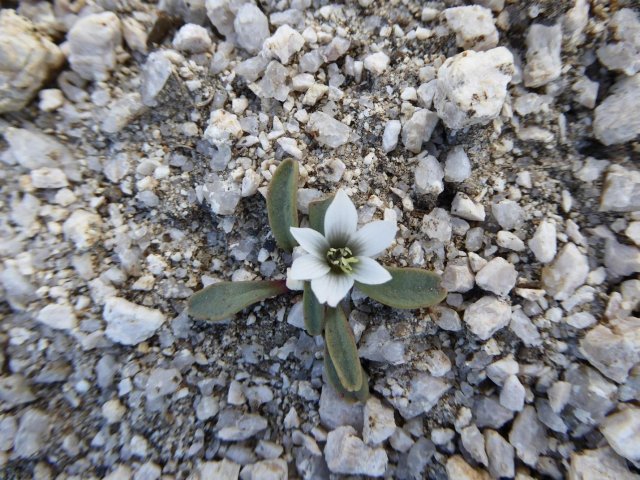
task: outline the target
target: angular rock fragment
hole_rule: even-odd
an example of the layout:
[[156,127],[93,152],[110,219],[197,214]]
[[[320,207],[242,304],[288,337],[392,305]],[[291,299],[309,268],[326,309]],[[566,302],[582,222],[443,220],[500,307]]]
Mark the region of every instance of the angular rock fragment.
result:
[[559,253],[554,262],[550,265],[544,268],[542,274],[542,282],[547,292],[557,300],[565,300],[571,296],[576,289],[585,283],[589,271],[588,258],[572,243],[568,243]]
[[635,139],[640,133],[640,108],[629,108],[630,105],[637,105],[637,100],[640,96],[640,72],[633,76],[618,80],[610,91],[608,96],[596,107],[594,116],[593,129],[595,137],[605,146],[624,143]]
[[495,26],[493,16],[489,9],[479,5],[471,5],[460,7],[448,8],[443,12],[447,21],[448,26],[456,33],[456,42],[458,46],[465,50],[473,50],[478,51],[487,50],[496,47],[498,43],[498,32]]
[[548,263],[552,261],[557,252],[556,228],[554,223],[544,219],[538,226],[534,235],[528,242],[529,247],[538,261],[542,263]]
[[208,32],[205,28],[199,25],[188,23],[180,28],[173,40],[173,47],[180,51],[190,53],[200,53],[208,51],[212,44],[212,42]]
[[321,145],[325,145],[332,148],[336,148],[345,144],[349,141],[351,133],[351,129],[346,125],[323,112],[314,112],[310,117],[307,126],[308,131],[316,134],[316,139]]
[[609,447],[605,447],[594,450],[585,450],[581,452],[573,452],[571,455],[571,461],[568,476],[569,480],[600,480],[604,479],[627,480],[637,480],[637,475],[633,474],[627,466],[625,461],[620,457]]
[[272,36],[264,40],[262,51],[269,58],[278,58],[283,65],[287,65],[293,55],[299,51],[303,46],[305,42],[301,34],[287,25],[281,25]]
[[396,408],[405,419],[411,419],[423,413],[429,412],[442,396],[449,390],[451,386],[448,381],[442,378],[434,377],[426,373],[418,372],[412,378],[406,393],[406,397],[394,397],[389,399],[390,403]]
[[463,319],[471,331],[482,340],[487,340],[492,337],[494,333],[509,324],[511,317],[511,310],[509,305],[492,296],[485,296],[468,307],[465,311]]
[[69,60],[72,70],[79,74],[83,79],[90,80],[103,81],[109,78],[110,73],[117,65],[116,49],[122,44],[121,24],[119,18],[112,12],[103,12],[88,15],[81,18],[74,24],[68,35],[69,47]]
[[36,409],[27,409],[22,415],[19,422],[19,426],[14,439],[14,454],[19,458],[30,458],[35,457],[47,446],[52,428],[52,422],[49,416],[40,410]]
[[618,454],[631,461],[636,462],[640,460],[640,408],[631,406],[615,414],[606,417],[600,429],[603,434],[611,446]]
[[397,146],[398,142],[398,138],[400,134],[401,128],[401,124],[399,120],[389,120],[385,126],[384,132],[382,138],[382,147],[384,152],[387,153],[393,151]]
[[631,211],[640,210],[640,172],[633,169],[628,169],[619,165],[612,165],[608,171],[605,180],[600,203],[600,211],[630,212]]
[[418,109],[404,125],[402,129],[402,142],[406,149],[414,153],[420,153],[422,148],[422,143],[429,141],[432,133],[439,120],[436,114],[425,109]]
[[354,429],[348,425],[343,427],[339,427],[328,434],[324,454],[328,466],[331,472],[338,474],[355,475],[366,475],[375,477],[379,477],[383,475],[386,469],[388,461],[387,454],[383,448],[373,448],[367,447],[361,439],[357,437]]
[[467,154],[461,146],[456,146],[448,152],[444,168],[445,180],[449,182],[462,182],[468,178],[471,174],[471,165]]
[[364,68],[369,71],[376,75],[382,75],[387,68],[389,64],[390,58],[383,52],[379,52],[368,55],[364,59]]
[[518,457],[526,464],[533,467],[537,463],[539,456],[548,449],[547,440],[544,426],[538,421],[535,408],[531,406],[527,406],[516,418],[509,434],[509,442],[515,447]]
[[441,165],[433,155],[420,155],[415,171],[415,188],[417,192],[422,194],[439,195],[444,189],[443,179],[444,177],[444,172]]
[[496,257],[487,263],[476,275],[475,280],[477,285],[481,288],[502,297],[507,296],[516,284],[518,275],[514,266],[504,259],[500,257]]
[[561,25],[547,26],[540,24],[534,24],[529,27],[526,40],[527,47],[526,58],[526,64],[523,74],[525,86],[530,87],[540,87],[558,78],[561,73],[562,63],[560,53],[561,53],[562,31]]
[[513,54],[503,46],[483,52],[467,51],[447,59],[438,71],[437,85],[434,102],[438,115],[449,129],[458,129],[477,124],[486,124],[498,116],[501,110],[507,95],[507,85],[510,81],[514,72]]
[[116,342],[126,345],[135,345],[146,340],[155,334],[156,330],[165,322],[166,318],[160,311],[132,303],[122,298],[112,297],[106,300],[103,317],[107,324],[105,333],[107,337]]
[[629,8],[624,8],[615,12],[610,21],[609,26],[614,33],[614,37],[617,42],[608,43],[602,46],[596,51],[599,61],[610,70],[618,71],[630,76],[640,72],[640,20],[636,11]]
[[515,472],[514,457],[514,448],[499,433],[494,430],[489,429],[485,429],[484,433],[485,443],[485,447],[488,459],[489,472],[493,478],[501,478],[505,477],[510,478],[514,477]]
[[396,426],[393,409],[388,408],[381,403],[379,399],[372,397],[366,403],[364,407],[364,416],[363,439],[367,445],[379,445],[392,435],[396,431]]
[[244,3],[238,10],[234,20],[234,28],[238,45],[247,51],[252,54],[257,54],[262,49],[264,41],[269,37],[269,22],[266,16],[257,6],[252,3]]
[[142,68],[141,83],[140,90],[142,101],[145,106],[153,107],[157,106],[159,102],[158,97],[165,87],[173,71],[173,65],[168,54],[164,51],[157,51],[150,54]]
[[467,463],[461,455],[455,455],[448,458],[446,464],[446,471],[449,479],[464,480],[488,480],[491,478],[484,470],[476,469]]
[[484,221],[485,217],[485,212],[483,204],[477,204],[462,192],[458,192],[454,198],[452,203],[451,210],[452,214],[467,220],[478,221]]

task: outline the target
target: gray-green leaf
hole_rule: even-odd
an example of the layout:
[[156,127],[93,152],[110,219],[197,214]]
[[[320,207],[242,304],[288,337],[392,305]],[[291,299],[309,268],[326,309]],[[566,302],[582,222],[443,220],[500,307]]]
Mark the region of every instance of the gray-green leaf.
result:
[[368,376],[360,364],[360,367],[363,377],[362,387],[356,392],[351,392],[345,389],[340,381],[326,346],[325,345],[324,362],[324,366],[326,375],[328,382],[342,399],[352,402],[360,401],[364,403],[369,397],[369,387]]
[[188,314],[194,318],[199,320],[220,321],[230,317],[248,306],[273,296],[284,293],[288,290],[284,281],[246,281],[242,282],[222,282],[211,285],[194,294],[188,301]]
[[278,246],[284,250],[290,252],[297,244],[290,231],[290,227],[298,227],[297,196],[299,163],[292,159],[287,159],[281,162],[274,173],[268,188],[267,199],[267,207],[269,223]]
[[323,234],[324,234],[324,218],[327,210],[336,195],[332,195],[320,200],[316,200],[309,203],[309,224],[311,228]]
[[357,287],[366,295],[379,302],[395,308],[408,309],[424,308],[438,304],[446,297],[447,292],[440,284],[441,280],[439,275],[431,271],[415,268],[407,268],[385,267],[392,276],[392,280],[378,285],[368,285],[357,283]]
[[303,310],[305,327],[309,335],[313,336],[322,334],[324,327],[324,321],[325,309],[324,305],[320,304],[317,299],[311,288],[310,282],[304,282],[303,303]]
[[363,377],[354,336],[349,325],[347,318],[342,308],[332,308],[328,307],[326,312],[325,329],[325,340],[328,351],[340,382],[345,389],[350,392],[357,392],[362,388]]

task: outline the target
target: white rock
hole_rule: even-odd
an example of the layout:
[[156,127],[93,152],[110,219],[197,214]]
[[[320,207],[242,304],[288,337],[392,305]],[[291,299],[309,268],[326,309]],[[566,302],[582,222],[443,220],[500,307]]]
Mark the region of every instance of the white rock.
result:
[[467,220],[476,221],[484,221],[485,217],[485,212],[483,204],[477,204],[465,194],[459,191],[454,198],[451,209],[452,214]]
[[132,480],[158,480],[161,475],[161,468],[152,461],[148,461],[137,468]]
[[50,188],[53,189],[60,189],[68,186],[67,178],[65,174],[61,169],[57,168],[42,167],[31,171],[31,180],[32,184],[35,188],[44,189]]
[[242,128],[238,120],[236,115],[221,109],[216,109],[211,112],[208,126],[204,133],[204,138],[212,144],[217,146],[230,144],[233,140],[242,136],[243,132]]
[[422,144],[429,140],[439,120],[437,114],[425,109],[417,109],[410,119],[405,123],[402,129],[402,142],[406,149],[414,153],[420,153],[422,149]]
[[511,81],[514,71],[513,54],[503,46],[483,52],[467,51],[449,58],[444,63],[438,70],[437,87],[434,99],[434,103],[438,115],[449,129],[458,129],[477,124],[487,124],[499,115],[507,95],[507,84]]
[[227,441],[244,441],[254,436],[268,427],[268,421],[260,415],[254,414],[244,414],[239,416],[233,424],[226,426],[219,430],[217,435],[220,440]]
[[562,63],[560,53],[561,53],[562,31],[561,25],[547,26],[540,24],[534,24],[529,27],[526,40],[527,47],[526,58],[526,65],[523,72],[524,84],[528,87],[540,87],[558,78],[561,73]]
[[450,308],[438,306],[433,309],[433,313],[435,317],[435,321],[439,328],[448,331],[460,331],[462,328],[462,323],[458,313],[454,310]]
[[538,346],[542,344],[542,339],[537,328],[525,313],[520,309],[516,309],[512,313],[510,328],[523,342],[526,346]]
[[0,45],[2,45],[2,55],[0,55],[0,113],[18,111],[24,108],[33,98],[53,72],[59,68],[65,60],[64,56],[60,48],[44,36],[38,35],[32,23],[24,17],[17,15],[15,11],[7,8],[0,11]]
[[520,382],[516,375],[510,375],[505,381],[500,393],[500,404],[507,409],[514,411],[520,411],[524,408],[525,394],[526,394],[524,386]]
[[325,383],[322,389],[318,411],[322,425],[330,430],[347,425],[351,426],[360,432],[363,427],[363,404],[356,402],[357,403],[350,402],[340,397],[333,388]]
[[640,210],[640,172],[633,169],[628,169],[618,165],[612,165],[608,170],[603,189],[600,204],[600,211],[607,211],[626,212]]
[[528,242],[529,247],[537,259],[541,263],[548,263],[552,261],[557,252],[556,228],[554,223],[545,219],[539,224],[533,237]]
[[436,90],[437,86],[437,82],[434,78],[426,83],[421,84],[418,88],[416,92],[421,106],[426,109],[430,109],[432,105]]
[[386,123],[382,139],[382,147],[384,152],[387,153],[393,151],[397,146],[400,133],[401,129],[401,124],[399,120],[390,120]]
[[317,83],[314,83],[306,92],[304,96],[302,101],[304,105],[310,106],[314,106],[320,98],[321,98],[329,91],[329,87],[325,85]]
[[173,39],[173,47],[178,50],[189,53],[200,53],[208,51],[211,47],[212,43],[209,33],[205,28],[197,24],[187,23],[180,28]]
[[401,341],[397,341],[392,339],[388,329],[382,325],[366,334],[360,343],[359,352],[360,357],[377,362],[386,363],[397,365],[405,363],[404,353],[405,349],[405,344]]
[[126,412],[126,407],[121,404],[119,400],[115,399],[105,402],[102,406],[101,411],[102,415],[108,424],[114,424],[120,422]]
[[13,445],[15,434],[17,430],[17,422],[14,416],[4,416],[0,421],[0,452],[5,452],[11,449]]
[[589,272],[588,258],[580,252],[574,243],[568,243],[561,250],[553,263],[543,269],[541,280],[547,292],[557,300],[565,300],[571,296],[576,289],[585,283]]
[[446,471],[448,479],[465,480],[488,480],[489,478],[485,471],[478,469],[476,469],[467,463],[461,455],[455,455],[448,457],[446,463]]
[[239,8],[234,21],[234,27],[237,38],[237,43],[249,53],[256,54],[262,49],[264,41],[270,36],[269,23],[266,16],[257,6],[252,3],[245,3]]
[[253,84],[250,86],[259,97],[266,98],[274,98],[282,102],[286,101],[290,91],[290,88],[287,82],[289,73],[286,67],[274,59],[266,67],[263,77],[258,84]]
[[64,105],[65,99],[63,94],[61,90],[55,88],[46,89],[40,90],[39,95],[40,100],[38,106],[40,110],[47,112],[51,112],[57,110]]
[[73,242],[77,249],[86,249],[91,247],[100,239],[102,223],[101,217],[97,214],[81,210],[75,210],[63,224],[62,230],[66,239]]
[[456,42],[458,46],[465,50],[473,50],[477,51],[486,50],[496,47],[498,43],[498,32],[495,26],[493,16],[490,10],[479,5],[465,6],[445,9],[444,14],[448,25],[456,34]]
[[637,480],[637,475],[631,472],[627,466],[626,461],[620,457],[610,447],[605,447],[594,450],[584,450],[579,453],[575,452],[571,454],[571,462],[568,474],[568,480]]
[[418,372],[413,375],[410,384],[404,396],[388,398],[389,402],[397,409],[404,418],[408,420],[428,412],[437,404],[440,399],[451,387],[450,383],[446,379],[439,377],[435,377],[426,373]]
[[467,154],[461,146],[456,146],[448,152],[444,168],[445,180],[449,182],[462,182],[471,176],[471,165]]
[[518,457],[526,464],[530,466],[536,465],[540,454],[547,450],[547,440],[544,427],[537,419],[535,408],[531,406],[526,406],[518,415],[515,420],[509,434],[509,442],[515,447]]
[[135,345],[149,339],[166,320],[165,316],[160,311],[132,303],[122,298],[116,297],[106,299],[103,317],[107,324],[105,333],[107,337],[114,341],[124,345]]
[[173,65],[167,52],[161,50],[153,52],[148,56],[146,61],[142,68],[140,92],[143,104],[150,107],[157,106],[159,102],[158,98],[168,81],[174,70]]
[[614,33],[614,37],[618,42],[605,44],[596,51],[599,61],[610,70],[618,71],[630,76],[640,72],[640,21],[636,12],[629,8],[623,8],[614,13],[610,21],[609,26]]
[[474,275],[470,270],[468,265],[466,262],[463,264],[448,264],[445,269],[442,275],[442,285],[447,291],[464,293],[470,290],[474,287]]
[[103,81],[108,79],[111,71],[116,67],[117,63],[116,49],[121,46],[122,40],[120,19],[112,12],[103,12],[88,15],[81,18],[76,22],[68,33],[69,51],[69,60],[72,69],[83,78],[89,80]]
[[584,38],[583,32],[588,23],[589,17],[589,2],[586,0],[575,0],[574,5],[571,9],[568,10],[563,19],[563,33],[568,39],[568,43],[573,46],[579,45],[583,42]]
[[523,210],[515,201],[506,199],[492,204],[492,214],[501,227],[506,230],[512,230],[518,228],[522,221],[524,214]]
[[53,423],[48,415],[40,410],[34,409],[27,409],[21,416],[18,429],[14,438],[14,444],[13,448],[15,456],[24,459],[34,457],[47,447]]
[[288,469],[287,462],[282,459],[268,459],[257,462],[242,469],[241,476],[242,480],[288,480]]
[[640,72],[633,76],[618,80],[610,91],[608,96],[595,110],[593,128],[595,137],[606,146],[624,143],[634,139],[640,134],[640,108],[628,108],[629,105],[637,105],[637,100],[640,96]]
[[494,333],[509,324],[511,317],[511,310],[509,305],[492,296],[485,296],[469,306],[465,311],[463,319],[471,331],[482,340],[487,340],[492,337]]
[[70,305],[62,304],[49,304],[39,311],[36,317],[38,321],[54,329],[67,330],[71,330],[77,326],[77,318],[73,309]]
[[363,438],[366,444],[372,446],[379,445],[391,436],[395,432],[396,428],[393,410],[383,405],[379,399],[375,397],[371,397],[367,401],[364,407],[364,417]]
[[222,461],[214,462],[203,462],[198,466],[198,470],[201,480],[217,479],[224,480],[238,480],[241,466],[224,458]]
[[346,125],[323,112],[314,112],[310,117],[306,127],[308,131],[317,133],[316,141],[321,144],[333,148],[339,147],[349,142],[351,134],[351,129]]
[[517,252],[520,252],[526,249],[524,242],[518,237],[514,234],[504,230],[498,232],[496,238],[496,242],[499,247]]
[[383,476],[387,466],[388,460],[387,455],[384,448],[371,448],[366,446],[363,441],[356,436],[356,431],[350,426],[339,427],[328,434],[327,441],[324,451],[325,460],[331,472],[338,474],[355,475],[366,475],[376,477]]
[[485,440],[482,434],[476,425],[474,424],[464,428],[460,432],[462,445],[475,461],[486,466],[488,465],[488,460],[485,448]]
[[599,85],[599,82],[592,81],[586,77],[582,77],[573,84],[572,89],[576,94],[576,100],[582,105],[587,108],[591,109],[595,108]]
[[[76,162],[68,149],[53,137],[31,130],[9,127],[4,131],[4,136],[10,147],[0,155],[0,160],[7,164],[11,165],[18,164],[26,169],[31,170],[42,168],[62,168],[66,171],[69,168],[76,170]],[[67,173],[67,177],[71,176]]]
[[640,460],[640,409],[630,405],[626,409],[606,417],[600,428],[600,430],[611,446],[618,454],[631,461],[636,462]]
[[304,45],[305,41],[302,35],[288,25],[281,25],[272,36],[263,41],[262,53],[269,58],[278,58],[282,64],[287,65],[294,54],[301,50]]
[[196,409],[196,418],[200,421],[204,421],[209,419],[215,417],[219,411],[219,403],[217,399],[213,397],[207,396],[203,396],[200,400]]
[[376,75],[381,75],[385,72],[388,67],[390,60],[389,56],[382,52],[379,52],[367,55],[364,59],[364,68],[369,71]]
[[441,165],[433,155],[427,155],[419,158],[415,171],[415,183],[414,183],[416,192],[421,194],[438,195],[444,190],[443,177],[444,179],[444,172]]
[[496,257],[487,263],[476,275],[475,280],[477,285],[483,289],[503,297],[508,295],[515,285],[518,277],[517,271],[513,265],[501,257]]
[[427,238],[438,240],[445,243],[451,240],[452,232],[451,217],[446,210],[439,208],[435,208],[427,215],[423,216],[422,231],[429,237]]
[[205,0],[205,4],[207,15],[218,32],[228,38],[233,36],[234,32],[234,22],[235,16],[239,8],[248,1],[242,0]]
[[508,377],[517,375],[519,372],[519,363],[513,359],[513,357],[509,356],[493,363],[488,366],[486,370],[487,376],[497,385],[502,386]]
[[137,92],[132,92],[113,102],[109,105],[100,127],[103,132],[108,133],[117,133],[125,127],[144,110],[144,106],[142,99],[141,94]]
[[490,475],[494,478],[513,478],[515,474],[514,455],[514,449],[499,433],[494,430],[488,429],[484,429],[485,447],[488,459]]
[[0,412],[15,408],[15,407],[32,402],[37,399],[32,392],[28,381],[21,375],[15,374],[12,375],[0,377]]

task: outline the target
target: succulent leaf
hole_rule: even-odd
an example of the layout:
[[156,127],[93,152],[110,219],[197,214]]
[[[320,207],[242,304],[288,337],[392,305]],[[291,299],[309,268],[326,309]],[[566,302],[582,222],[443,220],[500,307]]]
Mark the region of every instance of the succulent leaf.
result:
[[368,377],[364,369],[360,366],[362,371],[363,379],[362,385],[359,391],[355,392],[351,392],[345,389],[341,383],[338,376],[328,351],[325,346],[324,363],[325,372],[328,382],[342,399],[352,402],[360,401],[364,403],[369,397],[369,386]]
[[311,288],[310,282],[304,282],[303,303],[303,311],[305,327],[309,335],[313,336],[322,334],[324,328],[325,306],[319,303]]
[[286,251],[291,252],[297,244],[290,232],[290,227],[298,227],[297,196],[299,166],[298,162],[292,159],[287,159],[281,162],[274,173],[268,188],[267,197],[267,208],[269,223],[275,239],[279,247]]
[[330,195],[325,198],[320,200],[316,200],[309,203],[309,224],[311,228],[323,234],[324,236],[324,220],[325,214],[328,208],[336,195]]
[[211,285],[194,294],[188,301],[188,314],[197,320],[220,321],[226,319],[250,305],[265,299],[288,291],[284,281],[244,281],[242,282],[222,282]]
[[358,289],[371,298],[381,303],[395,308],[408,309],[424,308],[438,304],[446,297],[447,292],[440,284],[441,280],[438,274],[431,271],[415,268],[406,268],[386,267],[393,278],[384,284],[370,285],[356,283]]
[[347,318],[341,307],[336,308],[327,308],[325,323],[325,340],[328,351],[340,382],[345,389],[350,392],[356,392],[361,389],[363,381],[363,377],[354,336],[349,325]]

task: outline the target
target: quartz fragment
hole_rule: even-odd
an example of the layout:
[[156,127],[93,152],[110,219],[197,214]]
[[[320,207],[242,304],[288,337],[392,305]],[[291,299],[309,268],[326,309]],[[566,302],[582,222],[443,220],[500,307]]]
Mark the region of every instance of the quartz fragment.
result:
[[103,12],[88,15],[81,18],[74,24],[68,34],[69,48],[69,61],[73,70],[86,80],[104,81],[109,78],[110,73],[117,65],[116,49],[121,46],[122,40],[120,19],[112,12]]
[[385,406],[376,397],[371,397],[366,403],[364,407],[364,416],[363,439],[367,445],[379,445],[392,435],[396,429],[393,410]]
[[217,435],[220,440],[227,441],[242,441],[250,438],[267,428],[268,424],[267,420],[261,416],[256,414],[245,414],[240,416],[230,425],[226,426],[219,430]]
[[537,418],[535,408],[531,406],[527,406],[516,418],[509,434],[509,442],[515,447],[518,457],[526,464],[533,467],[537,463],[539,456],[547,450],[547,440],[544,427]]
[[568,243],[559,253],[554,262],[550,265],[544,268],[542,274],[542,282],[547,292],[557,300],[565,300],[570,297],[577,288],[584,284],[587,278],[589,271],[588,258],[572,243]]
[[159,101],[158,97],[165,87],[173,71],[173,66],[168,54],[164,51],[157,51],[150,54],[142,68],[141,83],[140,91],[143,105],[150,107],[154,107],[158,105]]
[[490,478],[488,474],[482,470],[476,469],[467,463],[461,455],[455,455],[448,458],[446,464],[446,471],[449,479],[464,480],[489,480]]
[[384,152],[387,153],[393,151],[397,146],[398,142],[398,138],[400,134],[401,128],[401,124],[399,120],[389,120],[385,126],[384,132],[382,138],[382,147]]
[[383,475],[386,469],[388,461],[386,451],[382,448],[371,448],[366,446],[362,440],[357,437],[354,429],[348,425],[343,427],[339,427],[328,434],[324,454],[328,466],[331,472],[338,474],[355,475],[365,475],[379,477]]
[[522,221],[524,214],[523,210],[515,201],[506,199],[492,204],[492,213],[496,220],[503,229],[508,230],[512,230],[518,228]]
[[252,54],[257,54],[262,48],[264,42],[269,36],[269,23],[266,16],[257,6],[252,3],[245,3],[239,8],[234,21],[234,27],[238,44],[247,51]]
[[511,79],[514,72],[513,56],[510,51],[503,47],[499,47],[483,52],[466,51],[453,57],[448,58],[438,70],[437,87],[434,99],[434,103],[438,115],[449,129],[458,129],[477,124],[486,124],[499,115],[507,95],[507,85]]
[[529,28],[526,40],[527,47],[526,58],[526,65],[523,73],[525,86],[530,87],[540,87],[558,78],[561,73],[562,63],[560,53],[561,53],[562,31],[561,25],[547,26],[540,24],[533,24]]
[[637,480],[638,476],[631,472],[627,466],[625,461],[620,457],[609,447],[605,447],[594,450],[585,450],[581,452],[573,452],[571,455],[571,462],[568,474],[569,480],[601,480],[605,479],[626,480]]
[[494,333],[509,324],[511,316],[511,310],[509,305],[492,296],[485,296],[468,307],[465,311],[463,319],[471,331],[482,340],[487,340],[492,337]]
[[19,458],[31,458],[37,456],[48,444],[52,426],[51,418],[45,413],[40,410],[34,409],[27,409],[22,415],[20,419],[19,426],[14,439],[14,453]]
[[60,304],[53,304],[53,303],[46,306],[39,312],[36,318],[40,322],[54,329],[67,330],[71,330],[77,326],[77,319],[74,310],[70,305]]
[[278,58],[283,65],[287,65],[293,55],[299,51],[303,46],[305,41],[302,35],[288,25],[281,25],[272,36],[264,40],[262,51],[267,57],[274,58]]
[[603,434],[611,446],[618,454],[631,461],[636,462],[640,460],[640,408],[631,406],[619,412],[606,417],[600,429]]
[[102,218],[97,214],[83,210],[75,210],[63,224],[62,230],[66,239],[73,242],[77,249],[86,249],[91,247],[100,239],[100,232],[102,225]]
[[640,72],[640,20],[636,12],[629,8],[624,8],[615,12],[612,17],[609,24],[614,33],[614,38],[619,41],[606,44],[600,47],[596,52],[600,62],[610,70],[618,71],[630,76]]
[[466,220],[479,221],[484,221],[485,217],[484,205],[476,203],[463,193],[462,192],[458,192],[453,200],[451,208],[451,213]]
[[520,411],[524,408],[525,394],[526,394],[524,386],[520,382],[516,375],[510,375],[505,381],[500,394],[500,404],[506,408],[513,411]]
[[332,148],[336,148],[345,144],[349,141],[351,133],[351,129],[346,125],[323,112],[315,112],[310,116],[307,128],[309,131],[317,134],[316,139],[321,145],[325,145]]
[[496,257],[487,263],[476,275],[475,280],[477,285],[483,289],[502,297],[507,296],[516,284],[518,274],[515,268],[512,264],[500,257]]
[[478,51],[491,49],[497,46],[498,42],[498,32],[495,26],[492,14],[490,10],[479,5],[472,5],[470,6],[457,7],[445,9],[444,14],[448,25],[456,34],[456,42],[458,46],[465,50],[473,50]]
[[418,109],[404,125],[402,129],[402,142],[406,149],[414,153],[420,153],[423,143],[429,141],[432,133],[439,120],[437,114],[425,109]]
[[471,165],[467,154],[461,146],[456,146],[448,152],[446,159],[444,171],[446,181],[451,182],[462,182],[468,178],[471,174]]
[[126,345],[135,345],[146,340],[155,334],[156,330],[165,322],[166,318],[160,311],[132,303],[122,298],[116,297],[111,297],[106,300],[103,317],[107,324],[105,333],[107,337],[116,342]]
[[421,414],[429,412],[444,394],[449,390],[451,386],[447,380],[442,378],[434,377],[426,373],[418,372],[412,378],[406,393],[406,397],[396,397],[389,399],[390,403],[396,408],[405,419],[411,419]]
[[510,478],[514,477],[515,470],[514,459],[514,449],[499,433],[494,430],[489,429],[485,429],[484,433],[486,454],[487,452],[489,471],[493,478]]
[[444,172],[441,165],[433,155],[426,155],[419,158],[415,171],[415,191],[421,194],[438,195],[444,190],[443,177],[444,179]]
[[460,432],[462,444],[476,462],[486,466],[488,465],[488,460],[485,448],[485,440],[482,434],[476,425],[471,425],[464,428]]
[[208,32],[205,28],[199,25],[188,23],[180,28],[173,40],[173,45],[177,50],[189,53],[200,53],[208,51],[212,44],[212,42]]
[[640,172],[634,169],[628,169],[618,165],[612,165],[608,170],[604,184],[600,205],[600,211],[626,212],[640,210]]
[[364,58],[364,68],[369,71],[376,75],[382,75],[387,68],[389,64],[390,58],[383,52],[377,52],[369,55]]
[[543,220],[538,226],[534,235],[528,242],[529,247],[534,254],[537,260],[542,263],[548,263],[552,261],[555,256],[557,251],[556,230],[555,224],[547,220]]
[[633,76],[619,79],[610,91],[608,95],[595,110],[593,125],[594,136],[605,146],[624,143],[635,139],[640,133],[640,108],[628,108],[629,105],[636,105],[640,94],[640,72]]

